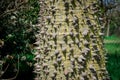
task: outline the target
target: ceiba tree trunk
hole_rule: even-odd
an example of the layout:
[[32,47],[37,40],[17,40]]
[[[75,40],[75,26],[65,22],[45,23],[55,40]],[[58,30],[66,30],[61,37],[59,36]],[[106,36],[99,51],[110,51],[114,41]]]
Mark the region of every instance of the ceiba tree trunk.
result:
[[40,29],[39,30],[36,35],[37,38],[36,43],[34,43],[36,51],[35,56],[36,63],[35,64],[35,71],[34,71],[37,75],[35,79],[36,80],[108,80],[108,74],[105,67],[105,60],[104,53],[105,55],[103,44],[103,39],[104,21],[103,17],[104,13],[102,12],[97,0],[40,0],[40,11],[39,16],[40,14],[39,22],[40,24],[36,26]]

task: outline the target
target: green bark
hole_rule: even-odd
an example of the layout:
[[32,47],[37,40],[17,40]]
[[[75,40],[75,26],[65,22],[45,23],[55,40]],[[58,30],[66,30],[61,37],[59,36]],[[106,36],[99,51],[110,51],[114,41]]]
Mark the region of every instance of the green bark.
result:
[[35,80],[106,80],[108,79],[108,75],[105,66],[104,50],[103,45],[103,40],[102,35],[103,37],[104,23],[103,14],[99,5],[98,4],[97,0],[40,0],[40,6],[41,6],[39,22],[40,22],[39,26],[39,33],[37,36],[38,38],[36,43],[35,43],[37,51],[35,54],[36,55],[35,59],[37,62],[35,65],[35,71],[37,75]]

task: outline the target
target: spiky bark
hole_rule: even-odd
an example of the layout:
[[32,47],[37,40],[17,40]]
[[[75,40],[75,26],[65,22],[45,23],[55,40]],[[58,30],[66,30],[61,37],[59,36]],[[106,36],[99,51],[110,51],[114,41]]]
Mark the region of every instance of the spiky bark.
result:
[[99,6],[97,0],[40,0],[40,7],[41,5],[40,14],[40,25],[39,38],[37,42],[35,44],[39,45],[35,48],[37,49],[35,60],[38,62],[35,65],[35,71],[37,74],[36,80],[106,80],[108,79],[107,72],[105,66],[104,50],[103,45],[103,37],[102,39],[104,27],[103,21],[104,23],[103,14]]

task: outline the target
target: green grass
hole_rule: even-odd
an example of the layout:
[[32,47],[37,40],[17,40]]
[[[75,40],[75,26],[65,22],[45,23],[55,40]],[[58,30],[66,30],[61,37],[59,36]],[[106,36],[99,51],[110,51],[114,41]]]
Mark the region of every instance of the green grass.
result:
[[[120,80],[120,43],[107,43],[106,45],[105,43],[105,47],[107,52],[107,57],[108,57],[106,66],[110,76],[111,80]],[[110,36],[112,37],[105,37],[106,40],[120,40],[120,38],[119,38],[115,36]]]
[[[110,44],[106,44],[104,45],[108,54],[115,54],[116,52],[120,52],[120,44],[112,43],[108,43]],[[119,54],[120,54],[120,53],[116,53]]]
[[107,55],[108,59],[107,65],[106,66],[110,76],[111,80],[120,80],[120,53],[116,52],[115,54],[109,54]]
[[111,35],[113,36],[105,37],[105,40],[120,40],[120,38],[115,35]]

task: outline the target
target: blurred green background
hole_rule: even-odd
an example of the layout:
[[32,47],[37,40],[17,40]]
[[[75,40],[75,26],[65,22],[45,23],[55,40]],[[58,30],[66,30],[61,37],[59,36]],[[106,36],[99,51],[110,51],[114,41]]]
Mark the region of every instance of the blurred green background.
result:
[[120,21],[119,23],[120,19],[120,0],[116,0],[117,6],[115,8],[111,9],[106,12],[107,15],[106,15],[109,21],[108,20],[108,25],[106,27],[105,32],[105,36],[104,40],[105,44],[104,46],[106,50],[107,56],[107,60],[106,67],[109,73],[109,75],[111,79],[112,80],[120,80]]

